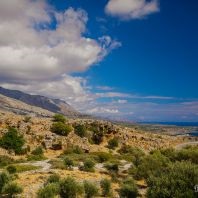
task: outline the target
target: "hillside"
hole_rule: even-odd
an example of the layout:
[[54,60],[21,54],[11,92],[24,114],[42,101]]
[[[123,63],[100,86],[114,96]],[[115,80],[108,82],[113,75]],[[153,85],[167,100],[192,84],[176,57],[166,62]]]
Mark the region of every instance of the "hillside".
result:
[[[138,191],[140,197],[144,197],[149,185],[146,181],[145,176],[142,171],[134,172],[143,167],[139,167],[146,159],[145,163],[149,160],[153,160],[152,164],[157,171],[161,166],[161,160],[166,159],[168,164],[168,158],[159,153],[156,153],[157,161],[150,152],[169,149],[185,142],[192,141],[187,137],[183,137],[171,136],[163,134],[162,135],[141,131],[135,127],[126,127],[106,121],[89,119],[66,119],[60,116],[52,118],[30,117],[15,114],[10,112],[0,111],[0,168],[2,171],[7,170],[12,172],[14,166],[14,172],[18,174],[16,181],[19,185],[23,186],[23,190],[21,197],[29,198],[44,197],[46,196],[37,196],[38,190],[44,188],[49,177],[54,177],[58,175],[61,179],[71,177],[82,184],[85,179],[99,188],[101,181],[106,180],[111,182],[111,193],[112,197],[119,198],[119,194],[122,183],[130,176],[134,175],[135,181]],[[11,149],[5,149],[2,143],[5,135],[16,129],[19,135],[24,138],[25,142],[20,151]],[[67,129],[67,133],[62,134],[63,128],[60,132],[52,130],[54,125],[61,122]],[[100,196],[93,197],[109,197],[111,196]],[[147,164],[148,168],[150,168],[150,164]],[[84,195],[77,197],[85,197]]]
[[33,95],[29,94],[16,90],[11,90],[0,87],[0,94],[16,100],[20,101],[29,105],[39,107],[43,109],[47,110],[54,113],[59,113],[63,114],[67,116],[77,116],[81,114],[78,112],[68,104],[64,101],[59,99],[53,99],[43,96],[37,95]]

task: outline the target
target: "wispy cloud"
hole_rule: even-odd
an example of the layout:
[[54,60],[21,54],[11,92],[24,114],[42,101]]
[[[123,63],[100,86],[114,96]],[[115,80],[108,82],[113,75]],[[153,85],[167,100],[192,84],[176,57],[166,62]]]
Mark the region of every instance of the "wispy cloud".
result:
[[107,86],[96,86],[97,91],[98,90],[105,91],[111,91],[115,89],[115,88]]

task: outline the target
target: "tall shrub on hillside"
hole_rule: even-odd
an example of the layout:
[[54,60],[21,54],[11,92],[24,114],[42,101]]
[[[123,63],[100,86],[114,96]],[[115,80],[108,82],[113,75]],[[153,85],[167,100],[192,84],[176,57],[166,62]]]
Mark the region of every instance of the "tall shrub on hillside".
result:
[[1,147],[6,149],[9,150],[13,150],[16,154],[20,154],[21,153],[23,149],[22,150],[23,145],[24,147],[25,141],[22,135],[19,135],[18,131],[14,128],[9,128],[7,134],[6,132],[0,140],[0,145]]
[[162,171],[157,175],[151,175],[147,180],[147,181],[149,188],[147,193],[147,197],[150,198],[156,198],[160,197],[167,198],[171,197],[188,198],[195,198],[197,197],[197,193],[195,192],[194,187],[198,182],[198,166],[193,164],[190,162],[177,162],[169,165],[166,169]]

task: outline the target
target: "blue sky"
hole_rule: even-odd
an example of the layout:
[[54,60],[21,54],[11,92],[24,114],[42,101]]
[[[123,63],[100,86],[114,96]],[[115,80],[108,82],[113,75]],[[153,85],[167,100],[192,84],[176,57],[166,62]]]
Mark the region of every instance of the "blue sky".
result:
[[[20,46],[20,52],[32,55],[32,49],[37,49],[50,60],[43,59],[36,54],[26,61],[20,60],[22,64],[27,65],[29,60],[33,60],[34,65],[24,70],[19,65],[11,66],[6,61],[7,67],[18,69],[15,75],[2,66],[3,75],[1,85],[8,88],[16,88],[27,92],[62,98],[79,110],[83,112],[115,119],[141,121],[198,121],[198,93],[197,89],[198,83],[198,14],[197,10],[198,4],[196,0],[183,1],[159,0],[146,1],[142,0],[69,0],[48,0],[44,4],[39,1],[34,1],[33,8],[37,9],[37,15],[32,8],[32,15],[26,15],[27,21],[22,24],[17,24],[15,28],[24,27],[24,35],[34,40],[34,44],[19,37],[19,42],[14,46]],[[22,0],[27,11],[31,3],[29,0]],[[34,25],[31,33],[26,25],[32,21]],[[59,72],[48,72],[55,66],[59,67]],[[68,43],[70,44],[73,59],[69,57]],[[10,46],[8,42],[0,43],[0,47]],[[43,60],[43,64],[36,66],[39,59]],[[41,37],[46,39],[44,44],[39,41]],[[2,14],[3,17],[9,17],[9,22],[13,22],[10,17]],[[49,46],[52,48],[43,50],[45,46]],[[50,63],[46,67],[46,72],[44,66],[46,62]],[[7,5],[8,11],[13,5]],[[59,46],[62,40],[65,45]],[[27,78],[28,71],[31,77]],[[21,49],[22,45],[27,48]],[[1,29],[0,31],[0,42],[1,40]],[[48,53],[53,48],[52,53]],[[35,83],[39,80],[39,85]]]

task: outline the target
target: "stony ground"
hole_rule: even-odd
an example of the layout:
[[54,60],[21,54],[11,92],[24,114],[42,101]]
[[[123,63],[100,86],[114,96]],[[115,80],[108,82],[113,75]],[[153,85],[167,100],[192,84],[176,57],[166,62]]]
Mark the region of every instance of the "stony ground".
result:
[[[52,123],[52,118],[44,118],[32,117],[29,121],[25,121],[25,116],[18,115],[11,113],[0,111],[0,137],[6,132],[8,126],[16,127],[18,130],[24,137],[26,141],[26,145],[29,145],[31,150],[44,143],[48,146],[44,154],[47,159],[35,162],[23,162],[24,166],[30,164],[38,167],[38,169],[19,173],[17,181],[23,187],[24,191],[20,197],[28,198],[32,198],[36,197],[36,193],[40,187],[42,187],[48,176],[54,173],[58,173],[63,178],[67,176],[71,176],[75,178],[79,181],[88,180],[99,184],[100,180],[103,178],[111,178],[105,171],[103,164],[95,164],[95,172],[91,173],[85,172],[78,170],[78,167],[74,167],[73,170],[68,170],[54,169],[50,163],[50,160],[58,159],[58,158],[65,148],[71,145],[76,145],[89,152],[109,152],[107,145],[108,140],[114,137],[118,138],[120,143],[118,149],[123,145],[129,145],[140,148],[146,152],[148,152],[154,149],[175,147],[186,142],[186,138],[182,137],[172,136],[166,135],[162,135],[141,131],[134,128],[129,128],[118,125],[112,127],[112,124],[105,121],[98,121],[102,125],[107,125],[111,126],[114,132],[106,136],[100,145],[96,145],[90,144],[86,138],[81,138],[72,132],[66,137],[55,135],[50,130]],[[16,156],[12,153],[8,153],[5,149],[0,148],[0,155],[8,155],[15,159],[26,159],[26,156]],[[128,170],[131,166],[131,164],[125,161],[121,161],[120,170],[123,172]],[[61,142],[63,147],[59,150],[52,150],[50,148],[54,142]],[[71,124],[76,122],[85,123],[93,122],[93,120],[78,120],[71,119],[67,121]],[[138,181],[140,186],[144,186],[140,191],[144,198],[145,191],[144,181]],[[118,184],[114,183],[113,186],[115,198],[117,197],[116,189],[118,188]],[[117,151],[110,151],[115,154]]]

